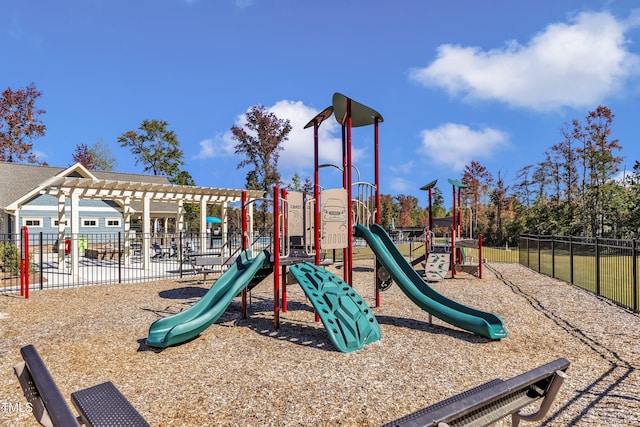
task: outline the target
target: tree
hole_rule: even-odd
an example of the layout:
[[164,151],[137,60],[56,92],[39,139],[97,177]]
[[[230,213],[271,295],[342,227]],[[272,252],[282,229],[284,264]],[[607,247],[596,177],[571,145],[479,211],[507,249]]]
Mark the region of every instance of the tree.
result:
[[238,169],[248,166],[254,167],[247,173],[247,188],[261,190],[268,192],[272,186],[280,184],[280,175],[278,171],[278,162],[280,154],[283,149],[282,143],[287,140],[291,127],[289,120],[279,119],[274,113],[267,111],[263,105],[255,105],[245,115],[246,122],[244,127],[233,125],[231,131],[234,139],[238,141],[235,147],[235,153],[246,156],[238,165]]
[[0,160],[11,162],[15,160],[33,163],[39,162],[36,156],[32,151],[32,139],[45,135],[46,127],[38,117],[46,111],[36,107],[36,101],[42,95],[32,83],[25,88],[13,91],[10,87],[4,90],[0,99]]
[[505,230],[504,219],[505,213],[509,208],[509,202],[507,198],[508,188],[504,183],[504,181],[499,172],[496,186],[490,193],[489,197],[493,206],[495,207],[495,211],[491,212],[489,218],[489,236],[488,243],[491,243],[499,245],[503,244]]
[[304,182],[302,182],[299,174],[296,171],[291,178],[291,182],[287,186],[288,191],[297,191],[302,192],[306,194],[313,194],[313,184],[308,176],[305,177]]
[[474,235],[480,232],[480,220],[484,213],[484,208],[481,203],[483,196],[487,195],[493,182],[493,177],[486,167],[477,162],[472,160],[470,164],[465,166],[461,182],[467,186],[465,192],[465,198],[469,200],[473,211],[475,215],[475,220]]
[[[279,119],[274,113],[267,111],[263,105],[255,105],[245,115],[246,122],[243,127],[235,125],[231,127],[233,138],[238,141],[235,147],[235,153],[246,157],[237,165],[238,169],[248,166],[253,167],[247,173],[246,177],[247,189],[261,190],[268,194],[273,186],[280,184],[281,180],[278,170],[278,159],[283,148],[282,143],[287,140],[291,127],[289,120]],[[266,223],[267,216],[266,205],[262,204],[263,227]]]
[[420,218],[421,212],[418,203],[418,199],[414,196],[400,194],[395,197],[399,205],[399,218],[397,226],[402,227],[410,227],[418,225],[418,221]]
[[621,148],[617,139],[610,140],[612,122],[615,115],[606,106],[600,106],[588,113],[585,124],[582,128],[581,133],[584,137],[584,147],[579,152],[583,158],[584,170],[584,193],[585,212],[589,219],[589,225],[592,237],[604,235],[605,225],[611,227],[611,216],[604,214],[608,207],[614,204],[614,193],[610,188],[609,182],[619,170],[619,166],[623,158],[613,153]]
[[118,164],[117,160],[110,149],[107,143],[102,139],[98,139],[89,149],[91,156],[92,154],[93,161],[96,167],[96,170],[108,172],[114,171],[117,168]]
[[392,196],[387,194],[380,194],[380,208],[381,212],[380,217],[381,226],[385,227],[387,229],[391,229],[392,225],[396,226],[395,225],[395,221],[397,220],[396,209],[395,209]]
[[168,123],[164,121],[153,119],[155,120],[144,120],[139,128],[139,132],[130,130],[121,135],[118,139],[122,147],[129,147],[136,158],[135,164],[143,163],[144,172],[151,172],[155,175],[164,175],[170,178],[176,177],[180,172],[180,166],[184,165],[183,158],[183,151],[178,147],[180,145],[175,132],[167,129]]
[[86,169],[91,170],[97,170],[97,166],[95,165],[93,156],[89,148],[86,144],[80,144],[76,145],[74,154],[72,156],[73,162],[82,164]]

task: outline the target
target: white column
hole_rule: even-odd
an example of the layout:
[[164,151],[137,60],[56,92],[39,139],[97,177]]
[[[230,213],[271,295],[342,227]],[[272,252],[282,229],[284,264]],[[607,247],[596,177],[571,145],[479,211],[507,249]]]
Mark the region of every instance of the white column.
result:
[[78,272],[79,264],[79,257],[78,242],[80,227],[79,228],[80,223],[79,200],[80,197],[78,192],[73,191],[71,194],[71,255],[71,274],[73,275]]
[[206,211],[208,199],[207,197],[203,197],[200,202],[200,252],[205,253],[207,249],[207,235],[206,230],[207,226],[206,219]]
[[57,249],[58,257],[58,269],[63,269],[65,262],[65,253],[64,246],[65,234],[66,220],[65,209],[66,197],[63,192],[59,192],[58,195],[58,245]]
[[254,203],[250,203],[248,206],[248,228],[247,232],[248,236],[248,245],[249,245],[248,249],[250,249],[253,242],[254,219]]
[[221,243],[223,250],[221,255],[225,256],[226,255],[230,255],[231,250],[227,247],[228,235],[228,229],[227,212],[228,202],[224,201],[221,206]]
[[130,236],[130,226],[132,214],[130,205],[131,201],[131,197],[125,197],[123,201],[123,220],[124,222],[123,227],[124,249],[123,247],[124,265],[130,265],[130,254],[131,247]]
[[142,221],[143,225],[143,238],[142,247],[143,269],[148,270],[150,266],[151,241],[150,236],[151,238],[150,198],[151,196],[149,194],[145,193],[143,197],[143,217]]
[[184,203],[183,199],[179,199],[177,203],[176,218],[176,230],[175,230],[177,234],[183,231],[184,231]]

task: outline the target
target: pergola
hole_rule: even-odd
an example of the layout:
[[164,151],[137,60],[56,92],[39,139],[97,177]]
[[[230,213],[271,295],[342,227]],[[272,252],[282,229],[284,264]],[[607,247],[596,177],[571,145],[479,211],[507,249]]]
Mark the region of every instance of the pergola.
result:
[[[72,236],[77,236],[80,227],[79,204],[80,199],[90,199],[111,200],[121,206],[123,214],[124,235],[129,236],[131,220],[134,213],[132,202],[140,202],[142,206],[141,212],[143,228],[143,235],[151,235],[151,202],[175,203],[176,231],[184,230],[184,205],[188,203],[196,203],[200,205],[200,230],[206,230],[207,204],[222,204],[222,237],[226,240],[227,228],[226,211],[228,204],[241,201],[243,192],[246,193],[250,219],[253,205],[250,201],[265,197],[264,192],[257,190],[247,190],[227,189],[158,183],[138,182],[101,179],[62,177],[49,183],[40,193],[56,196],[58,201],[59,265],[64,265],[64,235],[68,216]],[[78,244],[71,244],[71,273],[78,271],[79,257]],[[148,269],[150,264],[151,250],[150,245],[143,245],[142,250],[143,268]],[[129,239],[124,239],[123,255],[125,263],[129,263]],[[66,201],[70,197],[70,215],[66,211]],[[253,229],[253,224],[249,224],[249,230]]]

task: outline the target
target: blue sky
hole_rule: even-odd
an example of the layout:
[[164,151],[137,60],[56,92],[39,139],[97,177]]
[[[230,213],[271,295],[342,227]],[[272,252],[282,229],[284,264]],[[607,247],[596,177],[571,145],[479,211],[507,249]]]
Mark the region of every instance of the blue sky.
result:
[[[47,136],[34,140],[34,151],[52,166],[69,166],[75,146],[104,140],[118,160],[117,171],[142,173],[128,150],[119,146],[116,139],[125,131],[138,128],[144,119],[165,120],[177,135],[184,153],[185,168],[201,186],[243,189],[246,171],[235,168],[242,158],[235,156],[229,130],[252,106],[260,103],[294,126],[280,160],[280,172],[286,181],[295,173],[312,177],[313,130],[302,128],[317,113],[331,104],[333,92],[340,92],[382,113],[384,120],[380,127],[382,193],[415,195],[425,207],[427,195],[418,188],[435,179],[448,200],[447,178],[460,179],[464,166],[474,159],[512,184],[519,169],[544,160],[544,152],[561,139],[561,125],[584,117],[599,105],[607,105],[615,115],[612,138],[619,138],[628,171],[640,157],[638,118],[640,103],[640,4],[632,0],[573,0],[532,2],[459,0],[441,2],[418,0],[397,1],[201,0],[3,0],[0,22],[0,89],[19,89],[33,82],[42,93],[38,106],[48,112],[41,117],[47,128]],[[354,161],[364,180],[373,181],[373,127],[353,131]],[[340,128],[333,118],[320,127],[320,163],[340,163]],[[319,179],[324,187],[339,186],[337,169],[323,169]]]

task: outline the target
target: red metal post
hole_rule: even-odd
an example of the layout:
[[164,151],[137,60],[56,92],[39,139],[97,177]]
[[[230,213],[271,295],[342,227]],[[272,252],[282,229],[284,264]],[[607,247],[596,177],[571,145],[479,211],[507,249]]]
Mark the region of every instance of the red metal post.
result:
[[317,118],[314,122],[314,202],[314,238],[315,260],[315,264],[319,266],[321,264],[320,249],[320,231],[319,184],[319,147],[318,132],[319,124]]
[[279,303],[280,269],[280,220],[279,203],[280,205],[279,196],[279,190],[276,185],[274,188],[274,206],[273,210],[274,220],[274,327],[277,331],[279,327],[279,315],[280,307]]
[[[246,210],[247,196],[246,190],[242,190],[241,201],[242,222],[241,227],[241,243],[243,251],[247,249],[247,227],[247,214]],[[241,318],[246,320],[247,316],[247,291],[246,287],[242,290],[241,301]]]
[[[285,243],[285,249],[289,243],[288,240],[289,239],[288,232],[288,204],[286,201],[288,193],[285,189],[281,189],[281,199],[283,203],[282,210],[283,222],[282,220],[283,232],[283,240],[288,243]],[[287,294],[286,287],[287,283],[286,266],[282,264],[281,269],[282,298],[282,312],[287,312]]]
[[345,266],[345,273],[346,277],[345,282],[350,285],[352,284],[352,273],[353,251],[353,235],[352,190],[352,130],[351,99],[347,97],[347,106],[346,110],[347,118],[347,165],[346,169],[347,187],[347,193],[349,209],[348,222],[348,266]]
[[458,198],[457,202],[458,210],[458,220],[457,222],[459,231],[459,235],[462,239],[463,232],[462,227],[462,215],[461,194],[462,188],[458,188]]
[[[343,158],[342,163],[343,189],[347,190],[347,142],[346,129],[347,125],[344,120],[342,123],[342,152]],[[348,283],[348,271],[347,273],[349,247],[343,248],[343,277],[344,281]],[[349,212],[351,212],[351,201],[349,198],[347,201]]]
[[21,296],[24,296],[27,300],[29,297],[29,256],[28,233],[28,228],[25,226],[23,226],[22,231],[21,254]]
[[455,278],[456,271],[455,267],[457,259],[457,255],[455,245],[455,234],[457,230],[456,212],[456,187],[452,183],[453,199],[453,218],[451,244],[451,266],[452,278]]
[[375,177],[374,177],[376,189],[375,197],[376,197],[375,203],[376,207],[375,219],[375,223],[379,225],[381,217],[380,194],[379,162],[379,119],[377,116],[374,120],[374,149],[375,165],[374,169]]
[[[381,216],[380,195],[379,163],[379,119],[377,116],[374,120],[374,168],[375,196],[375,204],[376,208],[375,217],[375,223],[379,225]],[[381,302],[380,290],[378,284],[378,269],[379,265],[376,261],[374,270],[375,278],[374,282],[375,290],[375,306],[380,308]]]
[[245,189],[242,192],[242,249],[245,250],[248,248],[248,222],[246,206],[247,200],[247,194]]

